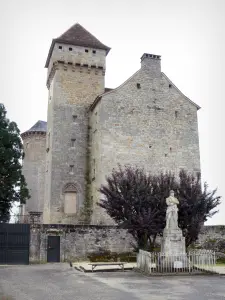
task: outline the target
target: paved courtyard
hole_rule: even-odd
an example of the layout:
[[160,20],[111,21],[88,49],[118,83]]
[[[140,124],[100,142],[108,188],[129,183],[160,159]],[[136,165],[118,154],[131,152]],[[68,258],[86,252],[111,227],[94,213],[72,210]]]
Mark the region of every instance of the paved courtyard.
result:
[[13,297],[8,299],[25,300],[77,300],[158,300],[225,300],[225,277],[219,276],[201,276],[189,277],[185,276],[181,277],[154,277],[148,278],[132,271],[123,272],[91,273],[82,273],[72,268],[67,264],[41,265],[19,266],[0,267],[0,300],[3,295]]

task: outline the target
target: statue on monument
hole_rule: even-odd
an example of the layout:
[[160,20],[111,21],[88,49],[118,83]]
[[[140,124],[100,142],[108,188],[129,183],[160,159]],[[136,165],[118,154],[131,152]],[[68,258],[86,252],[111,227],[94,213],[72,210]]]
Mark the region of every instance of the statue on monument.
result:
[[174,197],[174,192],[172,189],[168,198],[166,198],[167,209],[166,214],[166,229],[178,229],[178,210],[177,206],[179,203],[178,199]]

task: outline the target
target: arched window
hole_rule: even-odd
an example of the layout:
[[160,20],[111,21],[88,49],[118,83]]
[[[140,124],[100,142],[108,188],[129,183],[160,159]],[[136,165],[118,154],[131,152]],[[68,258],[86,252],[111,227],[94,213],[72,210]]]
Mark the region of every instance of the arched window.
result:
[[64,213],[67,214],[75,214],[77,211],[77,189],[75,184],[73,183],[68,183],[64,188]]

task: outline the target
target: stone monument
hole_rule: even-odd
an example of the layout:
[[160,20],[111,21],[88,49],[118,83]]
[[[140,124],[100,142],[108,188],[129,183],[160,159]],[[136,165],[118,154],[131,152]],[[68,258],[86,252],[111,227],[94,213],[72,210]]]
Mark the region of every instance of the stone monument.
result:
[[182,234],[182,230],[178,226],[178,208],[177,206],[179,203],[178,199],[174,197],[174,191],[171,190],[168,198],[166,198],[167,209],[166,214],[166,226],[164,230],[161,245],[161,252],[162,256],[161,261],[166,267],[172,268],[176,268],[176,266],[182,268],[187,268],[188,264],[187,256],[185,246],[185,239]]

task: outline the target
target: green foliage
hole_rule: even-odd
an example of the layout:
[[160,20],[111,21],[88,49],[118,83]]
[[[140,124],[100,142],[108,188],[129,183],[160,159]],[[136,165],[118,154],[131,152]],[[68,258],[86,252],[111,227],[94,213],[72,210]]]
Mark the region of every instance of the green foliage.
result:
[[23,147],[22,142],[20,136],[20,132],[15,122],[10,122],[6,117],[6,111],[4,105],[0,103],[0,182],[1,186],[0,193],[0,222],[8,222],[10,218],[10,211],[14,202],[19,202],[23,205],[29,197],[29,193],[25,179],[22,173],[22,167],[20,162],[24,155]]
[[225,266],[225,257],[220,257],[222,258],[218,258],[216,261],[216,264],[224,264]]
[[101,207],[116,221],[119,227],[126,228],[132,234],[136,241],[139,249],[154,251],[156,237],[161,236],[165,227],[166,211],[166,204],[165,200],[169,195],[169,190],[175,190],[175,195],[179,200],[179,226],[182,230],[185,237],[187,247],[197,240],[201,227],[206,220],[214,215],[217,211],[213,210],[220,204],[220,196],[215,196],[216,190],[208,192],[206,183],[202,191],[200,173],[196,177],[189,175],[183,170],[179,173],[179,180],[176,180],[174,174],[170,173],[162,174],[158,176],[149,175],[142,169],[129,167],[122,168],[120,165],[118,170],[113,170],[111,175],[106,178],[106,184],[101,186],[99,190],[104,197],[98,204]]
[[185,237],[187,247],[191,244],[197,240],[201,228],[205,221],[206,221],[219,211],[214,209],[220,204],[220,196],[215,196],[217,190],[213,190],[212,192],[209,192],[207,183],[205,182],[202,190],[201,183],[201,176],[199,172],[196,177],[193,175],[188,175],[183,169],[179,175],[180,180],[178,186],[177,192],[177,196],[180,202],[179,209],[179,226],[182,230]]

